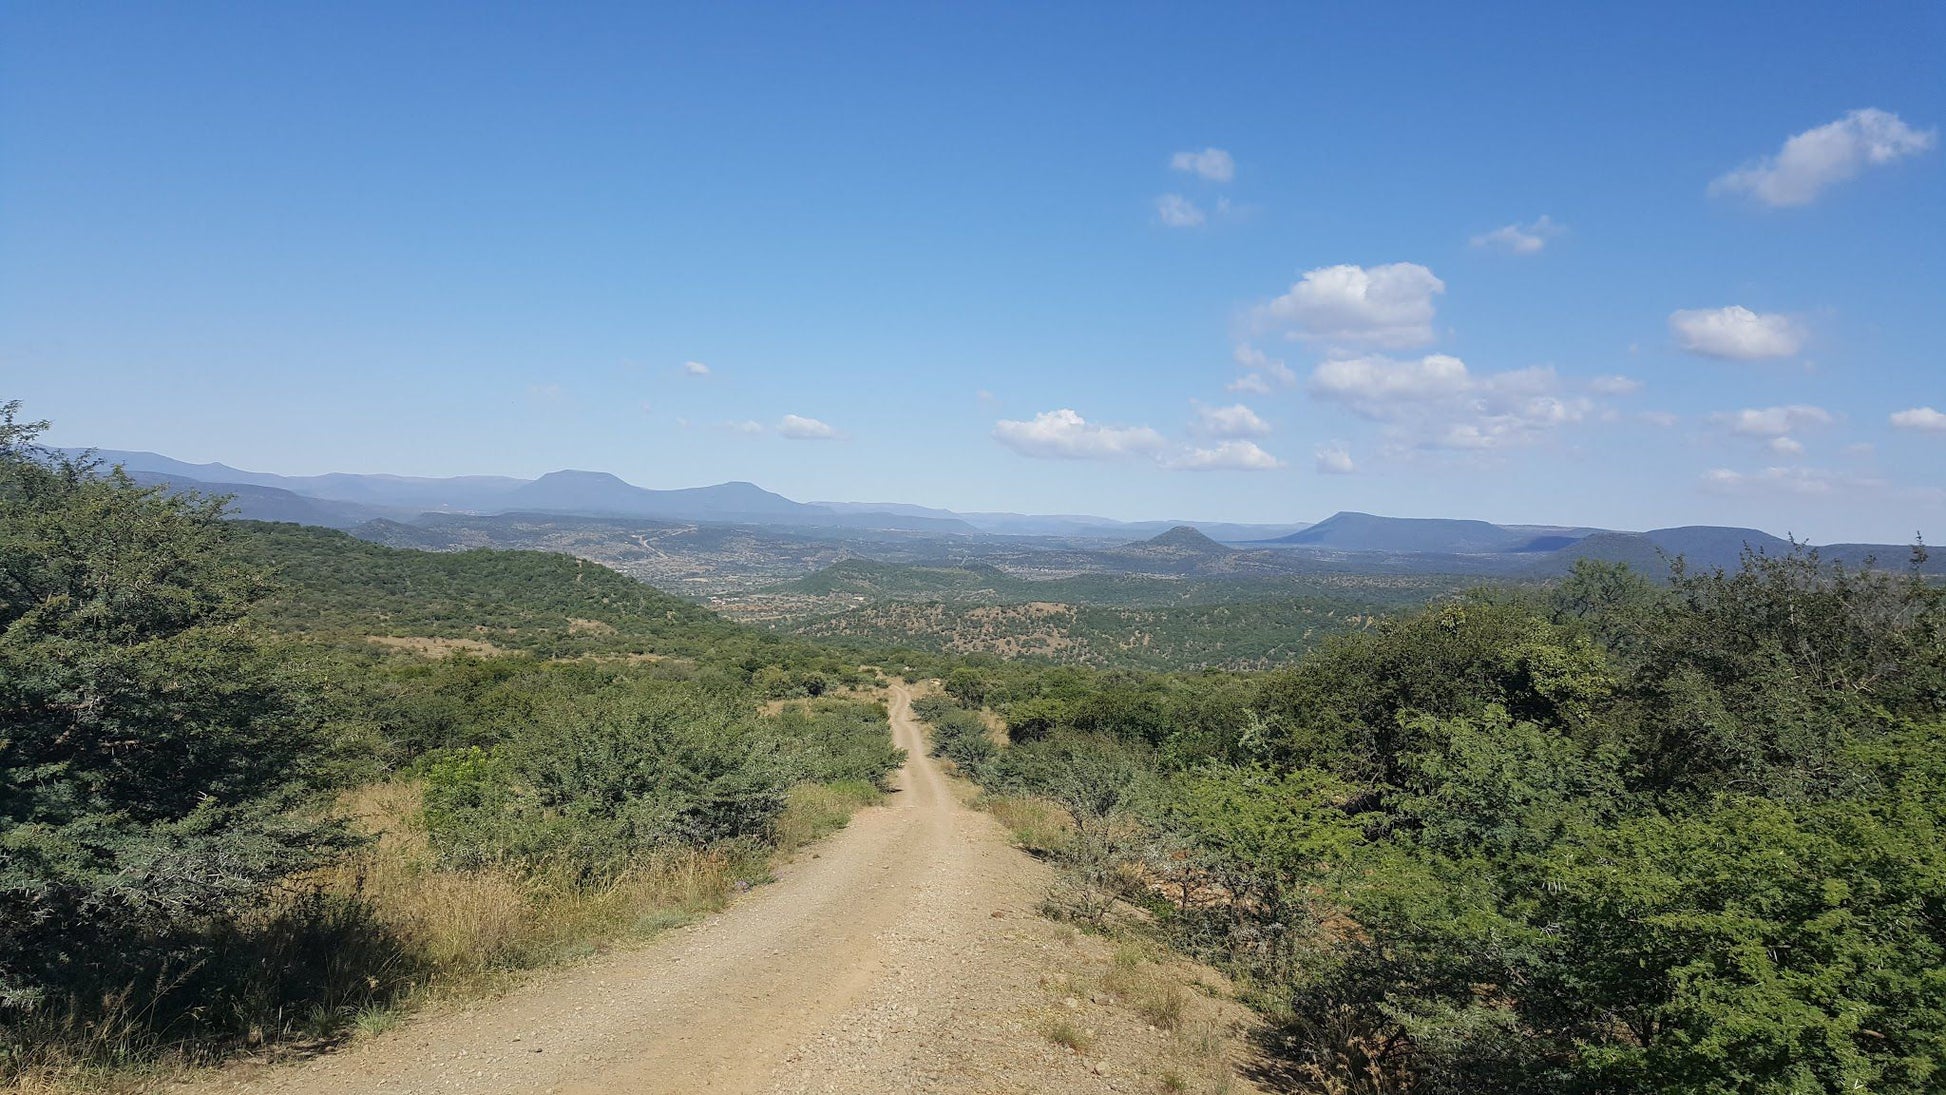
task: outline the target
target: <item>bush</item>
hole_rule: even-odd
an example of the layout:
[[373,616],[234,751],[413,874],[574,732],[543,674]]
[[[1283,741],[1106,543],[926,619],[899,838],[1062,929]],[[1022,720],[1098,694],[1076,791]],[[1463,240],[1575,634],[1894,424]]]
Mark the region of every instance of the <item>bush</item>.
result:
[[343,827],[313,811],[324,749],[317,720],[291,673],[240,620],[266,583],[234,553],[222,503],[171,496],[33,446],[40,424],[17,423],[15,403],[0,410],[0,735],[0,1023],[11,1030],[49,1009],[88,1009],[161,971],[215,977],[208,947],[268,898],[275,880],[322,862],[350,842]]
[[904,758],[887,737],[882,707],[827,699],[808,709],[788,708],[773,719],[760,719],[730,698],[685,685],[643,682],[633,689],[549,708],[528,728],[492,749],[447,754],[428,763],[425,814],[435,847],[452,865],[479,866],[504,859],[558,863],[596,874],[613,873],[635,858],[660,849],[766,840],[792,786],[803,781],[880,783]]
[[935,695],[920,698],[913,703],[915,714],[932,726],[933,754],[949,759],[965,776],[982,781],[1000,750],[993,740],[985,721],[977,713],[960,708],[948,697]]

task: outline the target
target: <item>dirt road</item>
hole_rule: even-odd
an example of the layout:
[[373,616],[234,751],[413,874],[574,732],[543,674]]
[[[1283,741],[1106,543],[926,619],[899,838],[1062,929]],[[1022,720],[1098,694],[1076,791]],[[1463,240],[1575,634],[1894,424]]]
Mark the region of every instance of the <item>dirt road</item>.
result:
[[721,913],[642,947],[540,978],[505,996],[461,1011],[425,1016],[398,1029],[302,1064],[228,1070],[189,1091],[471,1093],[832,1092],[1138,1090],[1146,1052],[1134,1044],[1085,1056],[1054,1044],[1044,1035],[1047,1012],[1087,1006],[1048,990],[1049,973],[1077,961],[1073,935],[1033,916],[1049,882],[1044,866],[1014,848],[990,817],[964,807],[926,749],[905,686],[893,686],[890,705],[894,739],[910,756],[886,805],[863,810],[850,825]]

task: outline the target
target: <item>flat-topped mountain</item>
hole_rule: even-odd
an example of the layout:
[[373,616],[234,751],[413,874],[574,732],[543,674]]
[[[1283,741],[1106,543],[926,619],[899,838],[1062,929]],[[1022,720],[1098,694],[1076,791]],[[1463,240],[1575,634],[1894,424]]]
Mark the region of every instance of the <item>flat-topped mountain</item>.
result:
[[[1302,531],[1268,542],[1273,544],[1303,546],[1341,550],[1460,554],[1519,552],[1527,549],[1543,533],[1528,527],[1508,527],[1475,520],[1386,517],[1346,510]],[[1576,530],[1552,530],[1548,533],[1560,534]]]
[[731,482],[705,487],[659,490],[637,487],[609,473],[577,470],[551,472],[512,491],[500,501],[504,512],[552,512],[582,515],[696,519],[766,519],[829,516],[817,507],[799,503],[746,482]]

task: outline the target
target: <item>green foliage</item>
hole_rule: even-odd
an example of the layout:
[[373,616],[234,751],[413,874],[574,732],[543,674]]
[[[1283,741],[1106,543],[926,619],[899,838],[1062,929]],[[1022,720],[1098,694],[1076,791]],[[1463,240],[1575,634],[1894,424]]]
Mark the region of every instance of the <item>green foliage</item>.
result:
[[132,981],[199,969],[276,879],[319,862],[347,844],[343,829],[306,811],[321,772],[319,721],[280,652],[240,621],[265,581],[233,548],[221,502],[178,498],[35,448],[38,425],[17,422],[17,403],[0,408],[0,1025],[31,1022],[37,1012],[88,1006]]
[[578,871],[606,875],[659,848],[765,839],[796,782],[879,782],[904,759],[887,741],[882,707],[830,700],[813,710],[788,709],[775,718],[759,719],[742,706],[690,686],[651,683],[612,695],[546,708],[533,724],[490,750],[472,749],[435,757],[426,766],[425,818],[435,846],[455,866],[477,866],[508,859],[567,866]]
[[988,778],[988,768],[1000,751],[986,724],[976,713],[963,709],[947,696],[927,696],[914,701],[914,713],[931,726],[933,752],[952,761],[960,772],[979,781]]
[[[1553,927],[1551,959],[1521,1004],[1593,1088],[1666,1092],[1850,1090],[1905,1092],[1934,1091],[1946,1053],[1946,900],[1946,857],[1936,816],[1892,803],[1856,803],[1799,809],[1749,796],[1727,796],[1685,817],[1644,816],[1564,842],[1551,856],[1535,919]],[[1628,1037],[1605,1036],[1619,1023]]]
[[1084,877],[1157,909],[1179,942],[1229,962],[1279,1021],[1295,1070],[1329,1090],[1377,1092],[1916,1092],[1938,1090],[1946,1041],[1946,594],[1911,575],[1828,566],[1804,552],[1749,556],[1736,572],[1674,570],[1661,587],[1620,568],[1585,564],[1545,598],[1481,591],[1328,643],[1296,666],[1261,677],[1140,675],[982,665],[950,682],[1003,712],[1015,744],[980,767],[989,787],[1059,799],[1104,839],[1076,841],[1069,855]]
[[[882,706],[832,698],[831,689],[875,681],[847,655],[737,626],[596,565],[536,552],[425,553],[377,547],[328,531],[226,520],[222,500],[166,493],[34,447],[38,429],[0,409],[0,1082],[44,1055],[120,1061],[176,1047],[187,1055],[301,1031],[324,1036],[354,1013],[387,1006],[438,962],[386,928],[356,882],[364,867],[341,856],[356,843],[326,805],[336,791],[404,771],[424,776],[424,820],[446,870],[504,862],[522,869],[485,876],[595,883],[592,895],[673,847],[726,844],[762,856],[775,834],[797,841],[838,824],[903,758],[889,741]],[[366,641],[371,635],[452,641],[413,654]],[[767,697],[799,698],[770,718],[758,714]]]
[[1586,639],[1566,634],[1523,603],[1477,594],[1403,619],[1387,621],[1373,631],[1333,639],[1301,665],[1266,678],[1258,706],[1274,727],[1267,754],[1286,764],[1317,764],[1380,783],[1395,784],[1400,780],[1399,759],[1411,748],[1410,715],[1469,716],[1495,705],[1517,719],[1578,731],[1614,685],[1603,652]]

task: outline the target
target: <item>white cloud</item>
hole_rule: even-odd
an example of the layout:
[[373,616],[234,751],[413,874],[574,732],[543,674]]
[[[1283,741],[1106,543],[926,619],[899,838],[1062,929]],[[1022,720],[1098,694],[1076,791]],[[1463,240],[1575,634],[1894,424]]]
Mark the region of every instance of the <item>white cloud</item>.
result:
[[1169,466],[1184,470],[1250,470],[1255,471],[1272,470],[1283,466],[1280,461],[1253,442],[1245,440],[1228,440],[1209,448],[1191,448],[1176,458],[1167,462]]
[[1271,432],[1270,426],[1251,408],[1240,403],[1227,407],[1198,406],[1190,428],[1192,432],[1201,436],[1219,438],[1263,437]]
[[1163,225],[1173,228],[1188,228],[1202,225],[1206,219],[1204,212],[1193,202],[1179,195],[1173,194],[1165,194],[1156,199],[1157,215]]
[[1309,389],[1318,396],[1343,402],[1367,417],[1380,418],[1389,417],[1397,403],[1439,400],[1465,394],[1475,383],[1463,361],[1455,356],[1434,354],[1414,361],[1401,361],[1381,356],[1327,360],[1315,367]]
[[1596,394],[1614,396],[1624,396],[1632,394],[1640,390],[1643,384],[1637,380],[1623,375],[1609,375],[1596,378],[1589,383],[1590,390]]
[[1362,417],[1391,424],[1392,440],[1422,448],[1468,450],[1502,449],[1535,442],[1552,430],[1584,421],[1597,409],[1593,400],[1568,388],[1551,368],[1541,367],[1474,375],[1460,359],[1447,355],[1431,355],[1415,360],[1397,360],[1381,356],[1328,360],[1315,367],[1309,389],[1318,398],[1343,403]]
[[753,420],[742,420],[725,422],[721,424],[724,429],[737,433],[747,435],[757,435],[767,432],[763,424]]
[[1315,451],[1316,469],[1320,474],[1346,475],[1355,473],[1356,468],[1347,443],[1340,441],[1333,441],[1317,446]]
[[1284,387],[1293,387],[1297,382],[1297,374],[1281,360],[1271,358],[1261,350],[1247,343],[1240,343],[1233,349],[1233,358],[1239,366],[1259,372]]
[[786,414],[779,423],[778,432],[784,438],[795,440],[833,440],[840,437],[839,431],[824,422],[814,418],[805,417],[794,414]]
[[1937,131],[1914,129],[1892,113],[1871,108],[1851,111],[1838,120],[1789,137],[1777,153],[1723,175],[1709,184],[1711,194],[1746,194],[1771,207],[1801,206],[1814,201],[1824,189],[1855,176],[1868,167],[1883,166],[1934,147]]
[[1271,387],[1261,374],[1249,373],[1239,377],[1225,385],[1226,390],[1239,393],[1247,393],[1267,396],[1271,394]]
[[1781,314],[1759,314],[1739,305],[1715,309],[1678,310],[1669,316],[1669,328],[1683,349],[1705,356],[1728,360],[1747,361],[1791,356],[1799,351],[1806,337],[1803,329],[1794,319]]
[[1004,445],[1025,456],[1056,459],[1119,459],[1156,453],[1165,446],[1164,438],[1156,431],[1146,426],[1122,427],[1090,423],[1072,409],[1063,408],[1038,414],[1031,420],[1002,420],[997,423],[992,435]]
[[1890,415],[1889,421],[1895,428],[1932,432],[1946,432],[1946,414],[1928,406],[1899,411]]
[[1285,327],[1298,337],[1337,344],[1403,348],[1433,342],[1434,297],[1444,291],[1446,285],[1426,267],[1412,263],[1395,263],[1368,268],[1355,265],[1341,265],[1310,270],[1288,292],[1255,309],[1252,316],[1260,327]]
[[695,361],[686,361],[683,366],[683,370],[686,375],[697,377],[710,376],[712,371],[706,364]]
[[1518,255],[1536,254],[1543,250],[1549,240],[1565,233],[1565,227],[1553,222],[1549,216],[1543,215],[1526,225],[1510,224],[1471,237],[1471,245],[1477,248],[1487,248]]
[[1765,408],[1755,408],[1713,414],[1711,421],[1728,427],[1731,432],[1739,435],[1764,438],[1780,438],[1808,427],[1826,425],[1833,421],[1833,416],[1823,408],[1806,405],[1790,405]]
[[1776,454],[1787,456],[1803,455],[1805,449],[1804,445],[1795,439],[1787,436],[1773,437],[1768,443],[1766,447]]
[[1228,151],[1212,147],[1198,152],[1191,151],[1177,152],[1171,157],[1171,166],[1174,170],[1190,172],[1212,181],[1226,183],[1234,179],[1235,167],[1233,158]]
[[1643,413],[1639,416],[1642,421],[1652,426],[1665,429],[1674,427],[1679,424],[1680,418],[1673,413],[1665,411],[1649,411]]
[[1884,485],[1880,480],[1845,475],[1822,469],[1797,466],[1788,467],[1772,466],[1757,472],[1746,473],[1724,468],[1711,469],[1703,474],[1702,483],[1704,489],[1713,493],[1726,494],[1779,493],[1806,496],[1826,496],[1840,490],[1866,490]]

